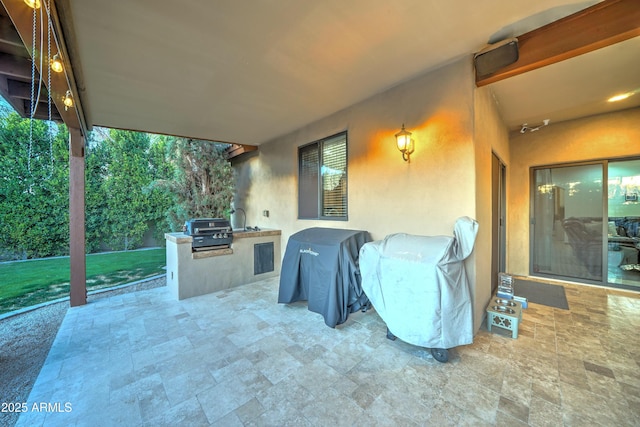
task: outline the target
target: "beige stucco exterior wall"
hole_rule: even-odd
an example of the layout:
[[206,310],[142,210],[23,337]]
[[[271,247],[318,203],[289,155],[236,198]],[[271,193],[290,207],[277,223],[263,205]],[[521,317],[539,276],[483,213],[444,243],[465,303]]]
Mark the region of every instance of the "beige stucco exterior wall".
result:
[[530,167],[593,160],[633,157],[640,157],[640,108],[633,108],[616,113],[612,113],[559,123],[553,123],[537,132],[521,134],[517,132],[510,136],[510,166],[507,171],[508,181],[507,194],[508,203],[507,230],[508,254],[507,269],[511,274],[528,275],[529,268]]
[[[472,62],[465,59],[420,76],[309,125],[261,145],[258,151],[235,163],[238,192],[234,205],[247,211],[247,224],[282,230],[282,252],[290,235],[302,229],[316,226],[367,230],[376,241],[391,233],[402,232],[424,235],[451,235],[455,219],[465,214],[478,220],[480,227],[474,253],[466,263],[474,300],[474,325],[479,328],[491,290],[491,152],[495,153],[507,167],[507,272],[527,276],[529,268],[529,170],[533,166],[607,158],[640,156],[640,108],[563,123],[554,123],[538,132],[508,135],[490,88],[474,88]],[[297,147],[348,130],[348,168],[349,221],[298,220],[297,215]],[[409,163],[403,161],[395,146],[394,135],[403,123],[413,135],[417,147]],[[238,227],[242,219],[231,218]],[[269,211],[268,218],[261,213]]]
[[[296,231],[315,226],[369,230],[373,239],[380,239],[390,233],[403,232],[426,235],[443,234],[451,235],[456,218],[464,215],[475,216],[475,192],[473,188],[475,163],[473,148],[472,124],[473,116],[472,69],[470,61],[460,61],[407,82],[282,137],[261,145],[257,154],[235,164],[238,194],[234,205],[247,211],[247,224],[282,230],[283,243]],[[297,215],[297,147],[348,129],[348,221],[328,221],[298,220]],[[394,135],[403,124],[412,132],[416,147],[409,163],[403,161],[395,145]],[[269,210],[269,218],[262,215],[263,210]]]
[[498,156],[507,167],[509,163],[509,135],[499,112],[498,106],[489,87],[483,87],[475,90],[474,95],[474,126],[476,189],[476,218],[480,225],[479,233],[474,252],[476,279],[474,302],[474,318],[476,329],[480,326],[484,314],[484,310],[491,296],[492,236],[492,151]]
[[[478,209],[482,207],[479,236],[475,252],[466,264],[473,294],[479,282],[482,298],[476,301],[474,319],[477,330],[483,315],[490,285],[486,271],[490,266],[490,251],[484,251],[491,236],[489,225],[484,223],[490,215],[489,199],[484,198],[490,191],[490,163],[491,145],[501,123],[490,95],[481,95],[480,101],[476,102],[473,68],[469,57],[417,77],[289,134],[261,145],[257,153],[235,163],[238,193],[234,206],[244,208],[247,213],[247,224],[282,230],[282,251],[290,235],[302,229],[314,226],[368,230],[375,241],[389,234],[401,232],[422,235],[452,235],[455,220],[461,216],[477,217]],[[297,147],[345,130],[348,130],[348,221],[321,221],[301,220],[297,219]],[[409,163],[403,161],[395,145],[394,135],[403,124],[412,132],[416,147]],[[474,109],[479,107],[490,116],[490,123],[480,127],[484,148],[477,154],[474,145]],[[476,181],[482,179],[481,201],[477,200]],[[262,216],[264,209],[269,211],[269,217]],[[477,174],[478,166],[483,172]]]

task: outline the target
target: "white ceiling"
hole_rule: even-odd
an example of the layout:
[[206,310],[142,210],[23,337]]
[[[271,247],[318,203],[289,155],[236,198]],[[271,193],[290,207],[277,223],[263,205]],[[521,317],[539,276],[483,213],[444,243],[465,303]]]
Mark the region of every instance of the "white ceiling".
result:
[[640,102],[640,93],[621,102],[613,103],[606,101],[612,96],[634,90],[640,90],[640,36],[632,39],[527,73],[495,83],[491,86],[497,98],[506,124],[513,130],[526,122],[530,127],[540,125],[544,119],[550,119],[551,123],[639,106]]
[[[296,129],[425,72],[474,53],[490,42],[526,32],[591,5],[598,1],[513,0],[473,0],[184,0],[180,1],[154,0],[61,0],[59,9],[71,11],[73,35],[68,35],[75,75],[79,78],[81,100],[90,125],[112,127],[247,144],[259,144]],[[506,122],[512,128],[549,118],[553,122],[600,112],[603,100],[612,91],[640,89],[640,38],[635,39],[492,85]]]

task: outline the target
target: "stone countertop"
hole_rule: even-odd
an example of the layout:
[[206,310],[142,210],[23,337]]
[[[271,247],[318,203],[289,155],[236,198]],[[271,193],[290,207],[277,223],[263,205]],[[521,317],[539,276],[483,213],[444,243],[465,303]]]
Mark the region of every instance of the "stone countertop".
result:
[[281,230],[271,229],[261,229],[258,231],[253,231],[233,230],[233,236],[234,240],[238,238],[251,238],[269,236],[281,235]]
[[172,242],[179,244],[186,243],[192,243],[193,239],[192,240],[192,236],[185,234],[182,232],[174,232],[170,233],[165,233],[165,239]]
[[[261,229],[258,231],[252,231],[234,230],[233,236],[234,240],[244,238],[252,238],[270,236],[281,235],[281,230],[271,229]],[[174,232],[172,233],[165,233],[165,239],[174,243],[181,244],[192,243],[192,236],[186,234],[182,232]]]

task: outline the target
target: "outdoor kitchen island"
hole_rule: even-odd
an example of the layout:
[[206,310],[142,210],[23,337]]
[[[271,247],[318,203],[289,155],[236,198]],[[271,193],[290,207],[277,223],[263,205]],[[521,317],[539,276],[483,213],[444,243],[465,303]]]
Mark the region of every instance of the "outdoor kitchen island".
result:
[[192,248],[193,236],[181,232],[173,233],[165,233],[166,245],[166,259],[167,267],[166,278],[167,286],[173,296],[179,300],[227,289],[279,275],[281,263],[281,231],[265,229],[258,231],[234,231],[232,245],[228,248],[194,251]]

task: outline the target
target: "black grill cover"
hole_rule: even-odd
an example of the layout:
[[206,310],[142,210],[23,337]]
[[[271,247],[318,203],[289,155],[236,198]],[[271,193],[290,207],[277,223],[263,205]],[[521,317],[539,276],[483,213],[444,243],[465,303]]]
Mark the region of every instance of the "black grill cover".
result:
[[368,307],[369,303],[368,299],[362,290],[358,259],[360,247],[371,240],[367,231],[322,228],[315,227],[303,230],[292,235],[288,241],[281,270],[278,303],[286,303],[307,300],[309,310],[323,315],[326,325],[333,327],[346,321],[350,313]]

